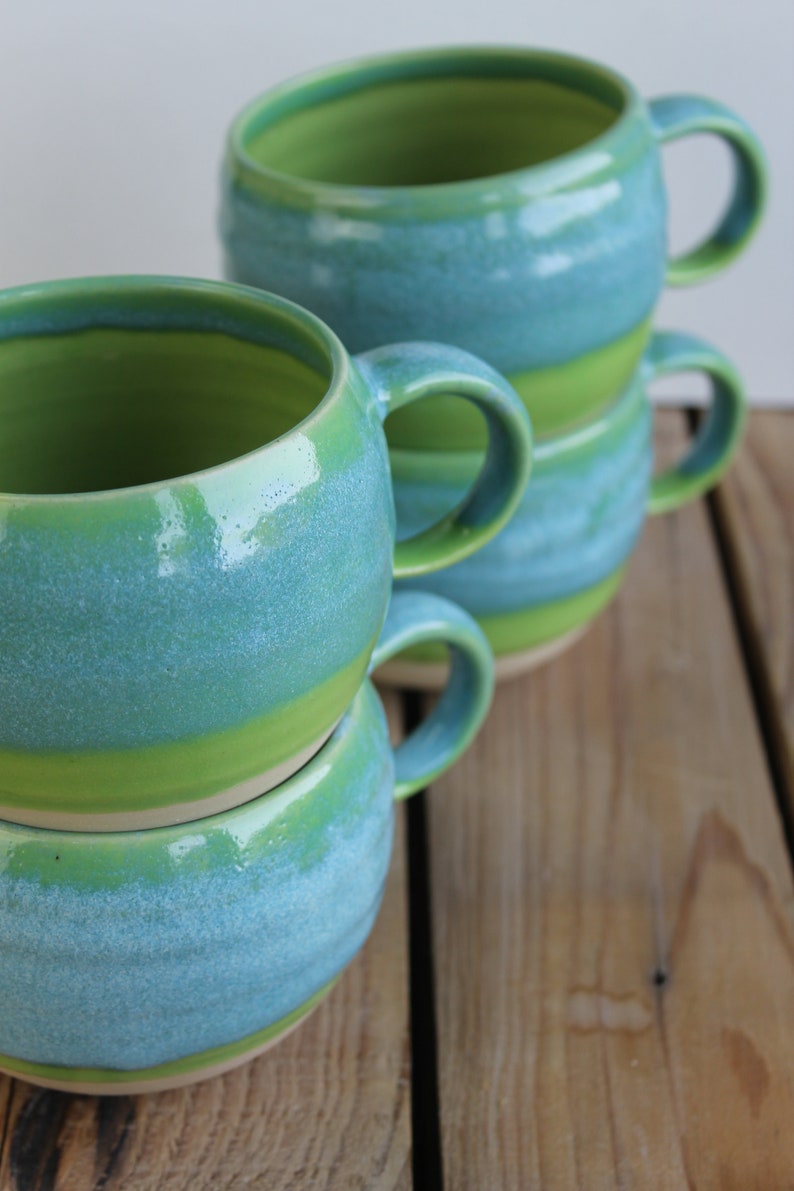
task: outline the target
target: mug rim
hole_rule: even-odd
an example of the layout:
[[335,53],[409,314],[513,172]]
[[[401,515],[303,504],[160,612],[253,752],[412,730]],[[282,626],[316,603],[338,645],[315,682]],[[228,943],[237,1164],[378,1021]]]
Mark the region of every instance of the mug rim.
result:
[[[322,418],[328,407],[340,400],[350,379],[351,361],[346,349],[334,332],[317,316],[300,305],[271,292],[237,283],[173,275],[143,274],[119,274],[49,280],[0,290],[0,351],[4,343],[27,338],[67,336],[90,330],[149,331],[215,332],[252,345],[268,346],[267,337],[254,334],[258,317],[263,328],[281,327],[303,334],[322,355],[328,368],[326,391],[309,413],[284,433],[240,455],[205,468],[140,484],[76,492],[48,493],[0,491],[0,506],[54,505],[115,500],[156,493],[165,488],[173,490],[233,470],[267,454],[294,434],[303,433]],[[170,310],[170,320],[147,323],[140,313]],[[202,320],[223,312],[228,324],[202,326]],[[113,303],[121,318],[113,321],[101,302]],[[35,325],[25,327],[30,318]],[[252,334],[242,333],[246,326]]]
[[[620,143],[643,109],[643,102],[635,87],[620,73],[589,58],[542,48],[484,44],[434,47],[359,57],[300,74],[261,93],[239,111],[227,132],[226,159],[233,180],[278,200],[316,208],[344,210],[360,217],[419,214],[428,214],[444,200],[456,200],[466,209],[493,209],[509,202],[518,203],[594,176],[621,155]],[[301,178],[262,164],[250,155],[247,147],[253,134],[286,115],[324,105],[338,85],[347,85],[346,94],[362,91],[381,82],[451,77],[472,74],[473,66],[525,66],[540,65],[598,85],[601,93],[609,89],[620,101],[615,118],[602,133],[578,147],[542,162],[499,173],[439,183],[386,186],[328,182]],[[571,88],[570,80],[546,79]],[[275,119],[266,122],[264,115],[275,109]],[[526,77],[547,78],[530,72]],[[497,71],[492,77],[505,77]]]

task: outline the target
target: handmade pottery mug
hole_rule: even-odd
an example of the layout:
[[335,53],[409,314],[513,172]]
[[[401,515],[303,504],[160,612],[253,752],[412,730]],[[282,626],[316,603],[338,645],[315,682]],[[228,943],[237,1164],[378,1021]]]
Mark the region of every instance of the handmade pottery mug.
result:
[[[386,614],[393,577],[419,574],[467,555],[497,530],[517,505],[528,475],[531,436],[525,410],[509,386],[486,366],[454,348],[419,344],[380,349],[353,359],[318,318],[279,298],[223,283],[129,277],[59,282],[0,293],[0,819],[81,830],[113,830],[183,821],[246,801],[283,780],[318,750],[359,689]],[[486,474],[455,512],[432,528],[394,546],[395,518],[383,419],[392,409],[439,390],[462,392],[484,412],[492,432]]]
[[[532,49],[467,47],[395,54],[335,66],[273,88],[246,108],[230,127],[223,173],[221,227],[227,276],[284,294],[318,313],[353,351],[383,343],[424,337],[457,344],[476,353],[507,375],[528,406],[537,436],[557,433],[610,404],[629,381],[649,336],[651,315],[665,280],[676,286],[701,280],[733,260],[755,230],[765,201],[765,169],[760,144],[744,122],[718,102],[681,94],[645,103],[630,83],[609,68],[574,57]],[[696,133],[715,133],[730,146],[736,167],[733,194],[718,227],[708,239],[680,259],[667,257],[667,204],[659,149],[663,143]],[[449,397],[398,413],[387,429],[391,445],[428,450],[477,449],[485,441],[477,414]]]
[[467,746],[487,711],[493,687],[492,655],[479,629],[465,613],[435,596],[395,595],[373,665],[416,640],[444,640],[453,657],[451,683],[434,712],[393,751],[382,706],[366,680],[328,742],[304,768],[273,791],[245,805],[193,823],[126,833],[87,834],[0,824],[0,1069],[35,1083],[81,1092],[118,1093],[167,1088],[216,1074],[250,1058],[298,1022],[316,1004],[365,941],[379,909],[391,853],[395,798],[405,798],[447,768]]
[[[421,586],[451,597],[475,615],[494,649],[498,677],[520,673],[556,654],[578,637],[617,591],[646,515],[669,511],[704,493],[717,482],[735,452],[746,414],[742,385],[727,357],[697,338],[677,333],[655,333],[636,376],[614,404],[584,427],[536,444],[532,478],[518,512],[502,532],[475,557],[421,581]],[[454,505],[482,458],[474,452],[411,452],[392,449],[392,471],[399,523],[414,532]],[[708,418],[687,456],[675,466],[653,477],[652,411],[645,388],[657,377],[683,371],[702,371],[711,381],[713,396]],[[381,676],[383,680],[430,687],[440,683],[445,669],[437,651],[424,646],[390,663]]]

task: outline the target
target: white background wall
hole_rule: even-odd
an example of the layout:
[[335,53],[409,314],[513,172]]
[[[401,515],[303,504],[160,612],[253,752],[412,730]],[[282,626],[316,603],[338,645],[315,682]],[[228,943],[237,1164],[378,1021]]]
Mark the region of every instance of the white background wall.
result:
[[[0,286],[78,274],[145,271],[218,276],[219,254],[215,238],[216,180],[225,126],[238,108],[259,91],[291,74],[345,57],[412,45],[476,42],[524,43],[565,49],[599,59],[628,75],[646,96],[685,90],[715,96],[737,109],[760,133],[771,161],[772,196],[766,224],[744,259],[706,286],[666,293],[658,322],[700,332],[733,354],[756,401],[794,403],[794,0],[456,0],[324,0],[133,0],[0,0]],[[706,228],[727,193],[730,176],[726,153],[714,141],[700,138],[665,151],[672,197],[672,246],[681,247]]]

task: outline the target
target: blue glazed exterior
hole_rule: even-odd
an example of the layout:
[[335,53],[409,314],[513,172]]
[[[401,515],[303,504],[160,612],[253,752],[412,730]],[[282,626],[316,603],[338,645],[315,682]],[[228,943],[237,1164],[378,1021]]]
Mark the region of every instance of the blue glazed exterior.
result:
[[[502,209],[473,211],[429,221],[420,215],[386,219],[364,210],[344,213],[298,210],[247,192],[244,185],[225,181],[222,232],[226,247],[225,272],[229,278],[284,294],[317,313],[357,352],[383,342],[424,338],[457,344],[483,357],[507,375],[567,362],[623,337],[651,315],[664,281],[666,203],[657,153],[644,146],[641,125],[626,164],[608,157],[581,188],[563,196],[518,200]],[[620,180],[608,175],[621,167]]]
[[234,811],[183,826],[105,836],[50,832],[7,824],[0,825],[0,1054],[51,1065],[116,1069],[146,1068],[240,1039],[280,1020],[315,994],[340,972],[367,938],[380,904],[392,846],[394,763],[382,707],[368,682],[324,749],[304,770],[267,796]]
[[[581,430],[536,444],[532,477],[517,513],[497,537],[471,558],[421,581],[421,587],[452,598],[475,616],[493,616],[547,604],[588,589],[614,573],[630,555],[644,522],[652,470],[652,415],[641,380],[639,376],[609,411]],[[436,519],[439,512],[453,506],[478,466],[479,457],[461,452],[443,457],[392,450],[392,464],[395,499],[400,526],[411,532]],[[412,587],[412,581],[400,581],[398,588]]]

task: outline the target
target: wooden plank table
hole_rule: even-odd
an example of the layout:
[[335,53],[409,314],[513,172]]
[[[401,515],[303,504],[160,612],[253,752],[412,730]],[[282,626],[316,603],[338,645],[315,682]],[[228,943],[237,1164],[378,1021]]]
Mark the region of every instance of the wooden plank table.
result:
[[[603,1190],[780,1191],[794,1187],[794,943],[792,860],[794,809],[794,415],[755,414],[735,472],[714,498],[648,525],[617,600],[577,647],[541,671],[500,688],[489,722],[466,759],[399,817],[398,841],[381,918],[367,946],[314,1017],[280,1045],[239,1071],[181,1092],[106,1100],[38,1091],[11,1080],[0,1081],[0,1188],[10,1191],[217,1188],[599,1191]],[[660,415],[660,451],[679,450],[688,431],[683,414]],[[418,696],[390,700],[393,719],[418,715]]]

